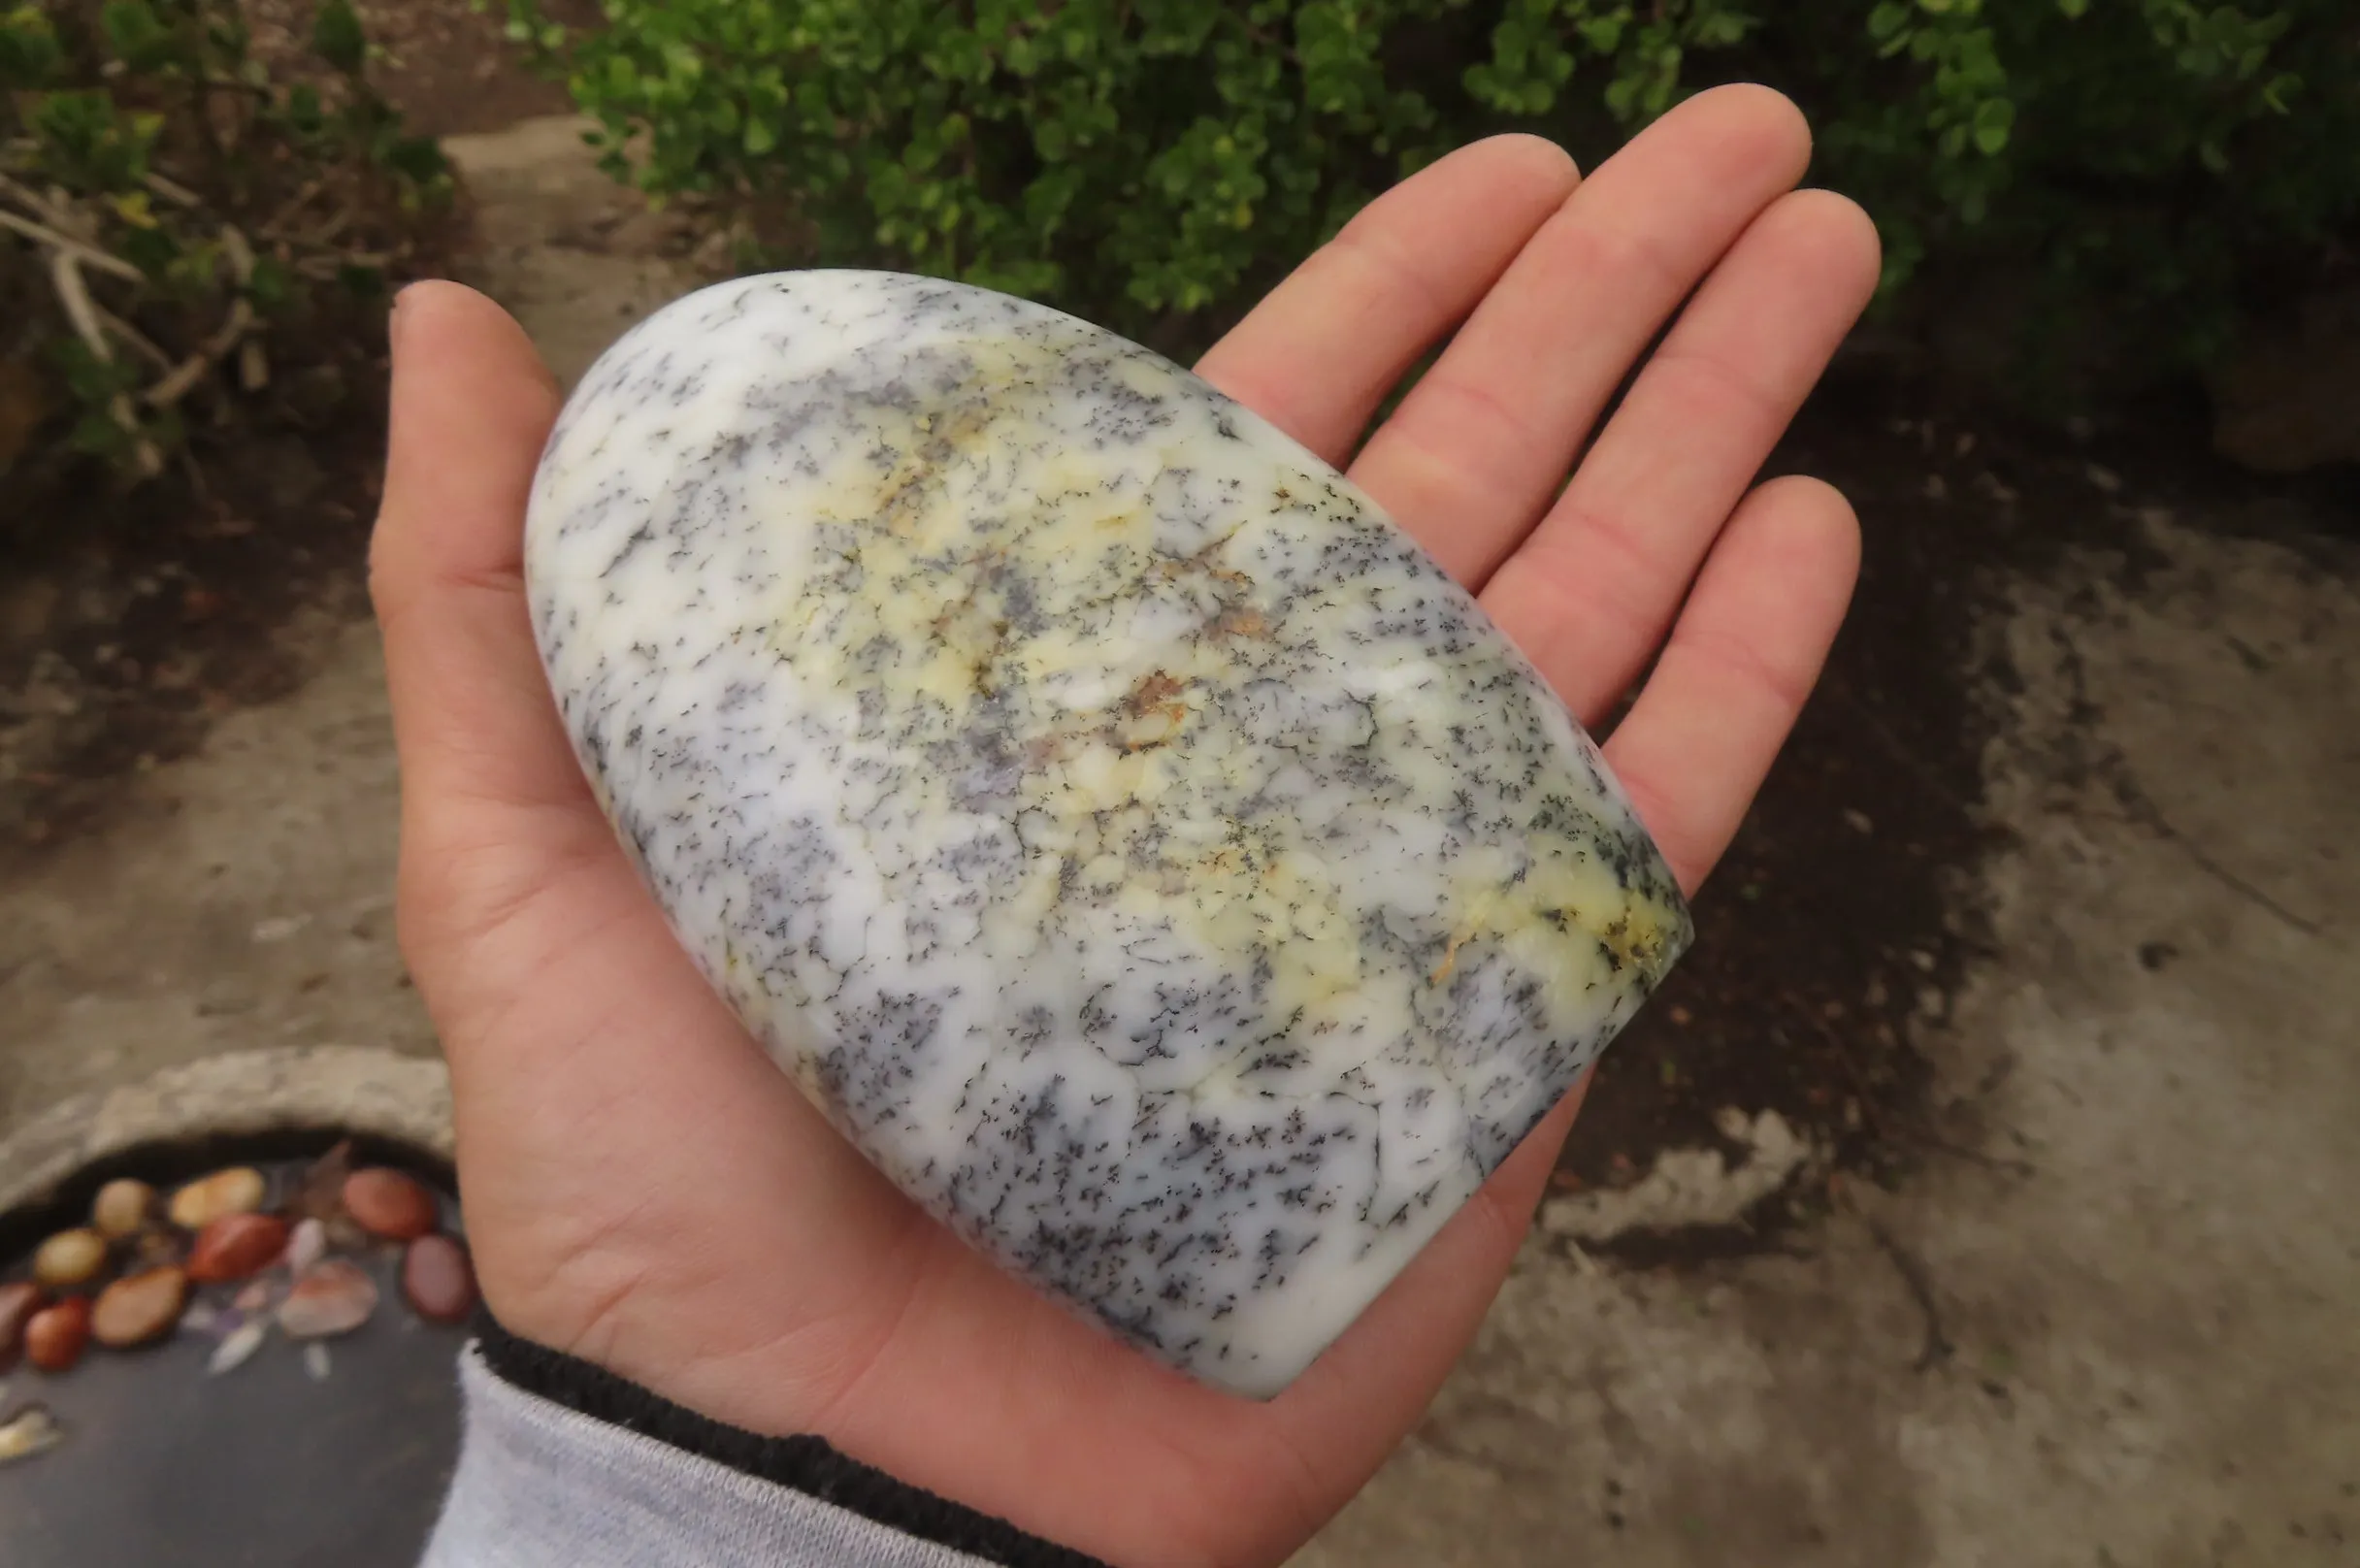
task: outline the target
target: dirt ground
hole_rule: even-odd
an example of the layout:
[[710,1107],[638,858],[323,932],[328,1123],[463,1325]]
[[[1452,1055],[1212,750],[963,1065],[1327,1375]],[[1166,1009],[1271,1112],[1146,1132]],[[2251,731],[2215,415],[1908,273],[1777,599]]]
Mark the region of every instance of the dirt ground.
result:
[[[1869,533],[1862,600],[1792,746],[1699,907],[1699,945],[1605,1064],[1527,1252],[1478,1344],[1417,1436],[1302,1561],[1327,1564],[2360,1564],[2360,1250],[2350,1219],[2360,1091],[2348,1022],[2359,996],[2360,826],[2360,502],[2348,481],[2262,485],[2207,464],[2193,424],[2169,409],[2123,435],[2079,440],[1933,411],[1907,389],[1864,376],[1829,387],[1779,458],[1843,484]],[[367,468],[342,458],[291,507],[322,514],[290,572],[284,538],[233,534],[126,586],[104,539],[8,575],[0,611],[0,1133],[68,1094],[230,1049],[325,1041],[434,1049],[390,940],[393,772],[376,648],[357,589]],[[454,141],[483,225],[469,264],[571,377],[624,325],[696,278],[692,235],[637,210],[589,168],[574,124],[548,119]],[[437,130],[469,133],[548,101],[506,66],[485,79],[408,84]],[[104,650],[89,631],[126,590],[148,628]],[[427,41],[479,19],[400,7]],[[321,456],[281,452],[250,480],[319,469]]]

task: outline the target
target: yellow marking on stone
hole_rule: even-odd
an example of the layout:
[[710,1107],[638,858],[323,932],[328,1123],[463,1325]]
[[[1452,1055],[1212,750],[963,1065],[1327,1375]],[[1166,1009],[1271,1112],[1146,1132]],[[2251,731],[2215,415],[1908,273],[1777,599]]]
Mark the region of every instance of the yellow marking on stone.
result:
[[[1101,456],[1062,441],[1051,414],[1062,343],[1015,343],[965,346],[970,371],[941,406],[895,430],[880,409],[875,439],[901,455],[882,475],[857,451],[842,456],[822,511],[859,532],[860,587],[847,595],[812,580],[783,608],[776,637],[803,681],[853,705],[864,689],[878,693],[899,751],[966,747],[987,701],[1017,693],[1016,720],[991,714],[1016,766],[1014,798],[994,808],[1021,821],[1032,858],[994,938],[1036,943],[1068,880],[1116,910],[1181,931],[1209,953],[1259,954],[1271,970],[1263,995],[1271,1017],[1300,1016],[1305,1032],[1362,1024],[1389,1028],[1419,977],[1370,970],[1359,908],[1308,840],[1309,824],[1284,819],[1243,826],[1230,814],[1258,786],[1270,758],[1235,734],[1219,696],[1249,675],[1244,644],[1276,635],[1251,578],[1223,559],[1271,526],[1260,515],[1184,559],[1161,554],[1142,489],[1156,474],[1135,448]],[[1503,849],[1470,855],[1440,913],[1453,935],[1427,984],[1447,982],[1467,943],[1496,942],[1545,984],[1552,1014],[1586,1015],[1585,992],[1607,975],[1606,952],[1644,968],[1657,960],[1670,911],[1637,906],[1601,865],[1561,855],[1539,862],[1519,881]],[[1422,722],[1413,681],[1376,697],[1380,729]],[[1423,791],[1447,788],[1449,762],[1408,747],[1398,762]],[[916,776],[927,808],[950,814],[956,768]],[[1026,631],[1006,609],[1001,588],[1020,579],[1032,591]],[[1318,640],[1325,626],[1313,609],[1289,634]],[[1151,828],[1163,831],[1151,866],[1135,858]],[[1134,615],[1160,628],[1152,637],[1126,634]]]
[[1454,933],[1449,939],[1442,962],[1428,974],[1428,984],[1438,986],[1454,971],[1459,947],[1468,939],[1465,935]]

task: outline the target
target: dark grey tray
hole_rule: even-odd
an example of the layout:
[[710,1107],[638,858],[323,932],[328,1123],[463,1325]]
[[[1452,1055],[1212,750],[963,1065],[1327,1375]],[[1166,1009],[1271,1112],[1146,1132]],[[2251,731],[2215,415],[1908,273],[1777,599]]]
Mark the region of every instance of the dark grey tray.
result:
[[[329,1374],[318,1381],[307,1371],[302,1346],[274,1330],[251,1359],[219,1377],[205,1372],[217,1339],[187,1324],[156,1347],[127,1354],[92,1347],[76,1369],[53,1377],[21,1365],[5,1378],[0,1414],[38,1400],[67,1428],[58,1448],[0,1468],[0,1562],[14,1568],[259,1568],[332,1563],[342,1568],[413,1568],[430,1530],[456,1455],[459,1406],[454,1368],[466,1330],[418,1320],[398,1293],[398,1248],[355,1258],[377,1277],[382,1295],[378,1310],[361,1329],[328,1341]],[[215,1286],[201,1292],[206,1301],[225,1300],[235,1289]]]

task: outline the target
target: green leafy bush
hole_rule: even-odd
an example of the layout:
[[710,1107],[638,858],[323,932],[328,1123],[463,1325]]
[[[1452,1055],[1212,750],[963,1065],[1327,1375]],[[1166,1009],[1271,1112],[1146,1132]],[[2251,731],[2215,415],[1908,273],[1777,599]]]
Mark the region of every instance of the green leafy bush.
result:
[[24,495],[36,464],[55,479],[78,454],[105,459],[133,479],[157,475],[194,429],[233,426],[257,413],[309,417],[344,383],[334,361],[367,339],[357,310],[378,311],[389,269],[400,267],[424,217],[450,195],[450,179],[433,143],[403,135],[394,113],[363,82],[366,44],[349,0],[328,0],[317,9],[311,70],[281,82],[254,57],[236,0],[0,3],[0,472]]
[[2168,310],[2140,336],[2169,357],[2208,351],[2256,261],[2349,223],[2360,193],[2360,48],[2347,0],[2275,0],[2250,9],[2164,0],[1849,0],[1794,8],[1710,0],[1068,0],[1053,6],[975,0],[604,0],[604,25],[569,32],[525,0],[511,0],[512,30],[565,72],[578,102],[602,120],[613,166],[652,192],[716,192],[741,201],[766,258],[887,262],[1048,298],[1149,336],[1237,302],[1328,235],[1374,191],[1473,135],[1530,127],[1596,154],[1703,84],[1742,78],[1769,81],[1802,101],[1819,128],[1819,179],[1863,200],[1885,233],[1888,296],[1904,293],[1925,264],[2038,256],[2048,309]]

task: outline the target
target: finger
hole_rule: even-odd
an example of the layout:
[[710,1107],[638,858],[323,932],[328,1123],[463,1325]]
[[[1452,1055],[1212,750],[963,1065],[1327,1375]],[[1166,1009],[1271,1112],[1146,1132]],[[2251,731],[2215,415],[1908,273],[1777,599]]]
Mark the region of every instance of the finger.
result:
[[583,788],[542,676],[526,611],[521,560],[525,506],[537,460],[558,409],[558,391],[522,330],[491,300],[454,283],[418,283],[401,296],[393,322],[394,367],[385,495],[372,544],[371,584],[384,640],[398,748],[410,783],[405,799],[467,799],[527,804],[580,798]]
[[1811,153],[1808,128],[1790,102],[1765,88],[1742,86],[1701,93],[1656,122],[1600,167],[1527,244],[1493,290],[1356,461],[1351,474],[1457,576],[1474,586],[1524,537],[1554,495],[1599,413],[1661,324],[1759,212],[1799,179]]
[[1798,476],[1767,482],[1745,499],[1720,538],[1645,689],[1605,747],[1609,762],[1686,891],[1694,892],[1727,846],[1816,681],[1849,601],[1858,569],[1859,534],[1852,512],[1840,494],[1819,480]]
[[1484,590],[1487,606],[1585,723],[1595,723],[1639,673],[1661,640],[1711,543],[1874,291],[1880,262],[1874,225],[1854,204],[1831,192],[1804,190],[1780,199],[1752,225],[1706,282],[1646,367],[1542,525],[1497,570]]
[[1505,134],[1452,153],[1380,197],[1277,287],[1199,362],[1199,374],[1333,464],[1345,460],[1378,405],[1426,347],[1473,310],[1535,230],[1577,185],[1579,175],[1567,153],[1538,137]]

